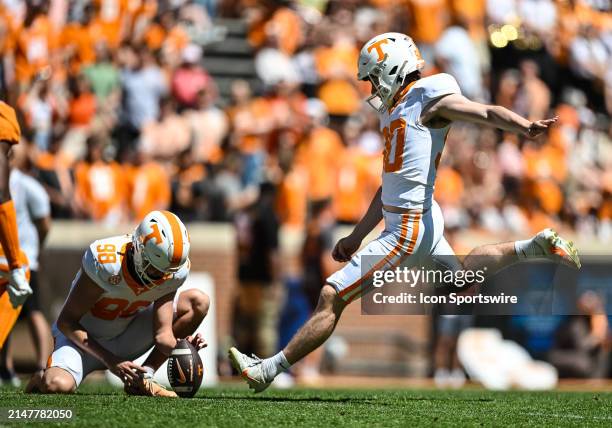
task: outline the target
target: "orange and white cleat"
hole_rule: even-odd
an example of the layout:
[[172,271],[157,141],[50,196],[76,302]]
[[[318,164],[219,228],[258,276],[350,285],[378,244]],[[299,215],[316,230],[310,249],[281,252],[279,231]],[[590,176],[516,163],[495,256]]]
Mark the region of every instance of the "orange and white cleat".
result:
[[560,257],[563,262],[580,270],[581,264],[578,252],[572,241],[568,241],[557,234],[557,232],[550,228],[548,228],[541,231],[533,238],[534,248],[539,247],[543,254],[537,254],[537,248],[535,256],[543,256],[556,261],[558,261]]
[[248,383],[249,387],[257,393],[261,392],[270,386],[271,382],[266,380],[263,370],[262,364],[262,360],[254,355],[251,357],[246,356],[248,355],[243,354],[234,347],[231,347],[228,353],[230,360],[233,366],[241,375],[244,380]]

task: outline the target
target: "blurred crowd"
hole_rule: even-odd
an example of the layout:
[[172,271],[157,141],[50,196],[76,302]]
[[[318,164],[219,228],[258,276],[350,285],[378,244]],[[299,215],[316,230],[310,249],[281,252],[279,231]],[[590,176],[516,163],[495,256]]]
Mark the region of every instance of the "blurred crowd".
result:
[[[609,0],[342,0],[326,1],[184,0],[162,1],[140,0],[4,0],[0,2],[0,49],[3,59],[0,69],[3,97],[18,108],[30,154],[30,172],[44,184],[51,198],[54,218],[80,218],[113,224],[140,219],[150,209],[169,208],[187,221],[229,221],[257,200],[261,183],[271,183],[276,189],[275,208],[281,225],[303,228],[311,201],[331,200],[336,221],[353,224],[361,217],[380,182],[381,142],[376,113],[363,103],[370,84],[356,81],[356,64],[360,46],[373,35],[386,31],[401,31],[414,37],[427,63],[425,74],[448,72],[455,76],[465,96],[505,106],[533,120],[558,114],[560,120],[546,137],[533,141],[487,129],[459,125],[453,126],[438,175],[436,197],[443,209],[448,228],[481,228],[497,233],[530,233],[550,225],[570,228],[605,239],[612,236],[612,126],[612,17]],[[260,82],[233,80],[229,97],[221,98],[215,81],[206,70],[209,43],[223,44],[223,29],[214,23],[215,18],[243,19],[248,25],[247,39],[254,49],[254,67]]]

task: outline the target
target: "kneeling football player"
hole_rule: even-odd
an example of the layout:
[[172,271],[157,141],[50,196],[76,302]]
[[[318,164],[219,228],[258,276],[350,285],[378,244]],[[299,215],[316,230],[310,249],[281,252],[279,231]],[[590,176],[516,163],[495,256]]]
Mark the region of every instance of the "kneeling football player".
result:
[[[167,358],[177,343],[177,338],[187,338],[198,350],[206,345],[200,335],[190,336],[206,316],[209,306],[209,297],[197,288],[177,290],[185,281],[190,269],[189,253],[190,243],[186,228],[177,216],[167,211],[153,211],[144,218],[133,234],[102,239],[92,243],[83,256],[82,265],[73,282],[69,295],[53,328],[55,346],[45,371],[34,376],[26,388],[26,392],[59,393],[70,393],[75,391],[86,376],[93,371],[107,368],[124,382],[126,392],[132,395],[177,396],[153,381],[153,374]],[[154,345],[156,346],[141,367],[132,361],[143,354]]]

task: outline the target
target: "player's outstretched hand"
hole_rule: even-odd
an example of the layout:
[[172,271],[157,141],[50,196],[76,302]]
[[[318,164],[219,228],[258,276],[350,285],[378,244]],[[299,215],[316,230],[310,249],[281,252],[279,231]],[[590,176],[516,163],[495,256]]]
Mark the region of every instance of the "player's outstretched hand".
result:
[[136,382],[141,374],[146,373],[146,370],[141,366],[131,361],[120,361],[109,366],[109,370],[118,377],[125,383],[131,384]]
[[208,346],[208,345],[203,337],[200,333],[198,333],[194,336],[188,336],[185,338],[196,350],[202,349]]
[[542,134],[553,124],[558,121],[558,116],[549,119],[545,119],[531,122],[531,123],[527,131],[527,137],[533,138],[538,136]]
[[353,234],[346,237],[341,239],[340,239],[333,249],[332,254],[333,259],[339,262],[344,262],[349,261],[352,256],[359,248],[361,241],[353,237]]

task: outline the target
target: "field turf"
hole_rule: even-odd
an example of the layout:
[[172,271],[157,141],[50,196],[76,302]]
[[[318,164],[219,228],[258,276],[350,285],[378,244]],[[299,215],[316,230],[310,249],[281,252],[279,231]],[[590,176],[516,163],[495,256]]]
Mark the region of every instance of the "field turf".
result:
[[[194,399],[156,399],[141,397],[127,397],[123,392],[104,385],[84,384],[77,394],[70,396],[53,396],[27,395],[11,389],[0,389],[0,408],[23,408],[71,408],[77,416],[70,425],[81,427],[210,427],[266,427],[275,426],[290,427],[309,426],[321,428],[335,426],[536,426],[612,426],[612,393],[592,392],[493,392],[474,389],[455,391],[417,390],[319,390],[313,389],[271,390],[257,396],[243,388],[235,386],[202,390]],[[0,421],[0,426],[25,426],[23,422],[12,425],[5,420]],[[30,426],[45,426],[54,424],[31,422]]]

